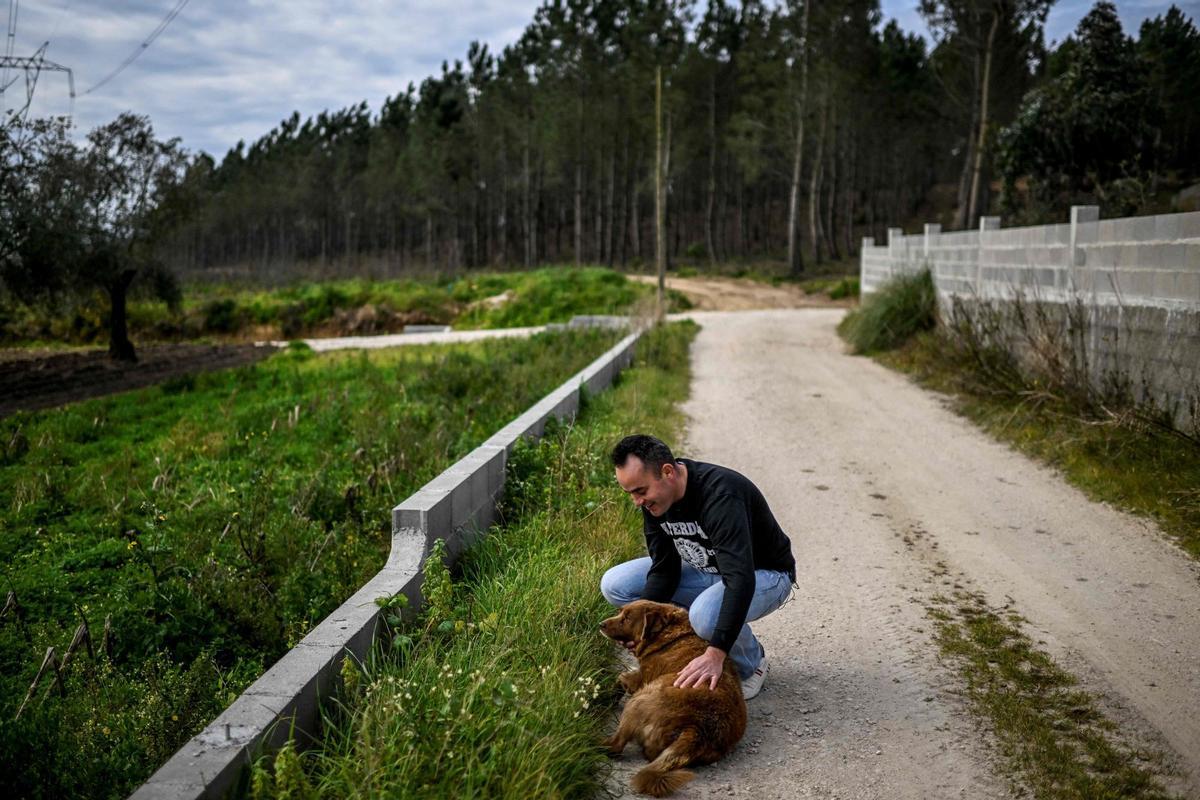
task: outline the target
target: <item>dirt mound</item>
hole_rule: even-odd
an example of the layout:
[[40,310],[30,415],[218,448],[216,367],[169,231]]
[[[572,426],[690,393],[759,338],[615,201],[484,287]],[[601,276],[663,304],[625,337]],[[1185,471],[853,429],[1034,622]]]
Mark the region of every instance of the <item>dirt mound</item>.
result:
[[18,411],[47,408],[102,395],[144,387],[181,376],[257,362],[275,352],[275,348],[250,345],[212,345],[169,344],[144,346],[138,349],[139,361],[131,364],[112,361],[102,349],[56,353],[44,351],[0,351],[0,418]]

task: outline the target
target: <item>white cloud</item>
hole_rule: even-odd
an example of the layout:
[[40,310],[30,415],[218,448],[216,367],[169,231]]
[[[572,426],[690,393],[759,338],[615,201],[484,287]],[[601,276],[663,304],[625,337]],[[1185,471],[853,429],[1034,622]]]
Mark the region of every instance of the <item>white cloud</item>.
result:
[[[76,124],[84,131],[127,110],[149,115],[161,136],[180,136],[190,150],[204,149],[219,157],[240,138],[255,139],[297,109],[303,117],[365,101],[376,111],[385,97],[440,71],[442,62],[464,58],[470,40],[484,41],[495,53],[514,41],[532,19],[537,0],[486,0],[454,7],[428,0],[389,2],[381,0],[289,0],[285,2],[192,0],[153,45],[117,77],[91,94],[82,94],[137,49],[174,4],[175,0],[112,0],[103,4],[64,0],[23,0],[14,54],[29,55],[44,39],[51,38],[47,58],[74,69],[78,96],[74,108]],[[32,112],[39,114],[66,113],[69,108],[65,76],[43,72]],[[9,90],[6,106],[24,97],[20,81]]]

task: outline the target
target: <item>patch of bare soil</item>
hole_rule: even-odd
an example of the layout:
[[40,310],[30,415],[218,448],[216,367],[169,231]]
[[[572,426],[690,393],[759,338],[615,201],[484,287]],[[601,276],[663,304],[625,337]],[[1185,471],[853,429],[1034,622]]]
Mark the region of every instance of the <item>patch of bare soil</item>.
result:
[[[666,288],[676,290],[687,296],[697,311],[728,311],[785,308],[846,308],[853,305],[852,299],[834,300],[823,294],[806,294],[799,286],[792,284],[771,285],[754,280],[716,277],[675,277],[667,276]],[[643,283],[657,284],[657,277],[648,275],[628,275],[629,279]]]
[[42,409],[99,396],[143,387],[181,376],[253,363],[274,353],[276,348],[239,344],[204,345],[188,344],[145,345],[138,349],[138,362],[132,364],[112,361],[103,349],[61,351],[39,350],[28,351],[14,350],[0,351],[0,418],[21,410]]

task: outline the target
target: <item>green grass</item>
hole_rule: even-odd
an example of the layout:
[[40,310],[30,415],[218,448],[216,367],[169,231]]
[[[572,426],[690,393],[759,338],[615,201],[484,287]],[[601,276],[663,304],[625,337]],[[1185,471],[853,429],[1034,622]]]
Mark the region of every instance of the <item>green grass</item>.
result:
[[1003,754],[1040,800],[1164,800],[1169,797],[1150,768],[1160,760],[1157,754],[1137,751],[1121,741],[1114,724],[1101,713],[1094,698],[1021,632],[1019,616],[989,608],[981,596],[959,592],[952,598],[938,598],[929,613],[937,625],[936,639],[944,656],[957,668],[966,686],[966,696],[975,712],[985,718],[998,739]]
[[857,353],[865,354],[880,352],[897,347],[917,332],[931,328],[935,325],[937,314],[936,292],[928,269],[916,274],[896,276],[871,295],[864,299],[860,307],[846,315],[837,330]]
[[[623,274],[599,267],[550,267],[527,272],[475,273],[456,280],[341,280],[271,289],[202,285],[186,288],[181,306],[173,312],[163,303],[133,296],[128,304],[129,335],[136,341],[212,338],[284,338],[366,332],[397,332],[406,324],[452,324],[457,328],[491,328],[538,325],[568,321],[577,314],[627,314],[653,296],[653,287],[627,280]],[[0,341],[9,346],[48,340],[82,343],[107,341],[107,301],[98,295],[53,311],[21,305],[0,298]],[[688,303],[681,294],[671,293],[672,310],[687,309]]]
[[[456,346],[316,355],[301,345],[253,366],[168,381],[161,386],[42,412],[21,412],[0,421],[0,558],[5,589],[14,591],[21,613],[0,619],[0,758],[8,766],[0,780],[6,797],[124,796],[272,662],[381,566],[388,551],[391,507],[610,346],[615,333],[579,332]],[[76,658],[64,695],[35,700],[18,722],[12,719],[48,645],[63,651],[80,620],[86,620],[98,645],[106,616],[114,632],[112,657]]]
[[1080,408],[1071,398],[1048,390],[1045,382],[1029,377],[1025,385],[1000,387],[991,383],[987,359],[974,359],[947,340],[940,330],[916,335],[906,346],[879,357],[883,363],[913,376],[921,385],[954,396],[956,410],[996,437],[1024,453],[1059,469],[1065,478],[1094,499],[1152,518],[1191,555],[1200,560],[1200,444],[1160,424],[1154,424],[1138,413],[1097,416],[1094,409]]
[[635,367],[623,373],[616,388],[589,400],[575,426],[552,428],[540,443],[518,450],[510,464],[502,523],[466,556],[461,580],[451,585],[443,567],[426,572],[427,611],[417,628],[399,632],[364,665],[344,668],[345,689],[329,720],[328,738],[322,748],[299,755],[289,748],[274,760],[274,774],[260,761],[253,777],[254,797],[526,798],[595,796],[608,761],[600,745],[607,714],[619,696],[612,670],[613,649],[598,631],[598,622],[611,612],[597,589],[604,570],[643,551],[639,516],[615,484],[606,454],[614,442],[631,431],[645,431],[676,441],[683,425],[677,405],[688,392],[688,345],[696,327],[688,322],[652,332],[639,344]]

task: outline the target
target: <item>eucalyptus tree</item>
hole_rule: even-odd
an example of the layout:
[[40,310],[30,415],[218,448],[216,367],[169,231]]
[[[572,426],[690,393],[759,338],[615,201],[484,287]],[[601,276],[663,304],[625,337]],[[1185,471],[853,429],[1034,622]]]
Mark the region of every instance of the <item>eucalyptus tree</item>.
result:
[[[935,38],[942,75],[950,97],[969,110],[954,227],[962,228],[974,225],[981,208],[982,177],[989,146],[989,129],[994,126],[994,94],[997,89],[1005,90],[1011,98],[1020,98],[1028,84],[1030,65],[1040,57],[1042,48],[1042,27],[1054,0],[920,0],[919,9]],[[965,98],[951,88],[961,77],[966,77]],[[1005,79],[998,83],[994,78],[999,73]],[[996,70],[998,60],[1003,60],[1002,69]]]

